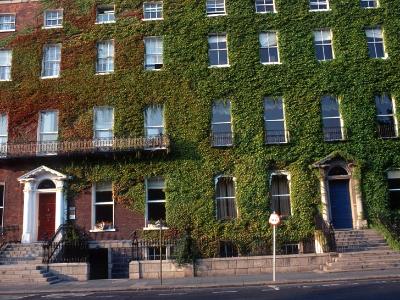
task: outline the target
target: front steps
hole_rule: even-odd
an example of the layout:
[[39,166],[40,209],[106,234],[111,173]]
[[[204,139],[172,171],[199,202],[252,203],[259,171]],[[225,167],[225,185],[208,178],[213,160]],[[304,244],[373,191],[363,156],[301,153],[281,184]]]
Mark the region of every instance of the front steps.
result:
[[333,258],[332,262],[328,262],[326,266],[324,266],[324,271],[329,272],[362,271],[363,270],[379,270],[398,269],[400,273],[400,253],[395,251],[391,250],[381,235],[377,231],[370,229],[365,230],[351,230],[335,231],[338,256]]
[[48,269],[42,263],[42,254],[43,252],[41,243],[25,244],[11,243],[6,246],[4,250],[0,252],[0,283],[17,283],[40,284],[52,284],[61,281],[55,276],[46,270]]

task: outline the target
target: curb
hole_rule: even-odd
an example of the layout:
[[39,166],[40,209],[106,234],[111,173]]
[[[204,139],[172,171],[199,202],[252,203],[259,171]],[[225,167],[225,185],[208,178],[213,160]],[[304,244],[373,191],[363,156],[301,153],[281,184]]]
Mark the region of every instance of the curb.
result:
[[[174,285],[174,284],[162,286],[158,285],[150,285],[136,286],[134,285],[125,287],[102,287],[74,288],[73,286],[56,289],[46,289],[26,291],[20,290],[10,290],[2,291],[0,288],[0,295],[23,294],[66,293],[79,293],[88,292],[92,293],[97,292],[107,292],[114,291],[112,292],[143,291],[167,291],[189,289],[187,290],[202,288],[202,289],[213,288],[245,287],[270,286],[279,286],[303,284],[307,284],[326,283],[350,281],[356,282],[360,282],[372,280],[391,280],[400,279],[400,274],[398,275],[376,275],[367,276],[362,278],[348,277],[337,278],[321,279],[288,280],[274,281],[253,281],[245,282],[245,281],[234,283],[206,283]],[[14,289],[20,286],[17,284],[9,287],[15,288]]]

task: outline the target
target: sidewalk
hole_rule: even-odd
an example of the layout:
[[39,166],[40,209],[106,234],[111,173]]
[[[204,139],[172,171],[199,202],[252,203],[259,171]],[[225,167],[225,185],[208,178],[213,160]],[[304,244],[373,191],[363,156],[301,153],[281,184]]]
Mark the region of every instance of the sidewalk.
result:
[[319,272],[289,273],[277,273],[276,282],[272,282],[272,274],[263,274],[239,276],[211,277],[202,277],[171,279],[164,279],[162,287],[159,280],[148,280],[144,279],[136,280],[123,279],[101,280],[94,280],[82,282],[62,282],[52,285],[36,285],[0,284],[0,294],[50,293],[57,292],[90,292],[138,290],[161,289],[167,290],[172,289],[211,288],[222,287],[232,287],[293,284],[330,283],[337,281],[348,281],[369,280],[378,279],[382,280],[387,279],[400,279],[400,273],[398,268],[391,270],[382,270],[350,272],[327,273]]

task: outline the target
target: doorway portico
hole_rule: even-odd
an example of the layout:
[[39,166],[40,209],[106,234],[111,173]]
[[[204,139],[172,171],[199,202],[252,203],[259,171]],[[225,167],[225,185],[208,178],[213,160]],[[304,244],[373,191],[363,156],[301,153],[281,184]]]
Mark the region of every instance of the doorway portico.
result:
[[64,224],[66,219],[66,201],[65,184],[68,176],[45,166],[42,166],[29,172],[18,178],[19,182],[24,185],[23,190],[24,195],[23,212],[23,224],[21,242],[26,243],[36,242],[44,239],[49,238],[53,235],[60,225]]

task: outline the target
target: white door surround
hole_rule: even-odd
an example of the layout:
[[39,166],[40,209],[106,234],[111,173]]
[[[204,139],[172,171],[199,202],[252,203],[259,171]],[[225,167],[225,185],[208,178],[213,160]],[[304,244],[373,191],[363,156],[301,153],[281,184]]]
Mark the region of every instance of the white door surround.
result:
[[[352,215],[353,225],[353,229],[360,229],[367,226],[367,221],[365,220],[362,202],[362,198],[359,179],[354,176],[355,163],[347,161],[338,154],[334,153],[315,163],[312,166],[319,169],[320,189],[321,193],[322,211],[322,218],[329,223],[332,221],[332,217],[329,193],[329,180],[349,180],[350,203]],[[347,175],[337,175],[331,176],[330,171],[337,167],[341,168],[347,172]]]
[[[23,219],[23,227],[21,241],[23,243],[30,243],[38,241],[38,209],[39,193],[56,193],[55,222],[55,232],[59,226],[65,223],[66,217],[66,202],[65,183],[68,178],[69,177],[44,165],[29,172],[18,178],[18,181],[24,185],[23,194],[24,192]],[[45,180],[49,180],[53,182],[56,188],[44,189],[38,189],[40,183]]]

